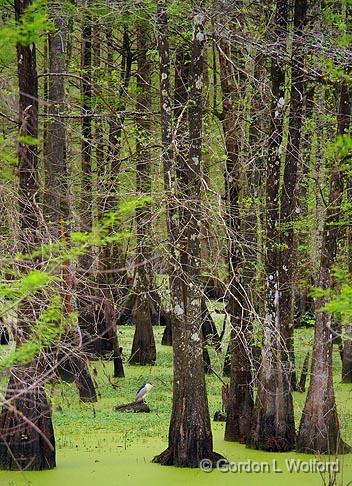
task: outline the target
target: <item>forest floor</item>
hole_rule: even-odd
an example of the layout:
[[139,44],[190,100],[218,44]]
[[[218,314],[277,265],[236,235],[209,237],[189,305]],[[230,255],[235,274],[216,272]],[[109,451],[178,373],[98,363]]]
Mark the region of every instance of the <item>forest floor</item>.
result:
[[[237,462],[265,463],[269,466],[254,466],[261,470],[266,468],[271,472],[230,472],[226,474],[216,471],[208,474],[199,470],[180,469],[159,466],[151,463],[152,458],[166,447],[172,396],[172,348],[160,345],[163,328],[154,327],[157,346],[157,362],[155,366],[145,367],[125,365],[125,379],[112,378],[112,362],[91,362],[91,369],[98,386],[99,399],[96,404],[79,404],[74,386],[70,384],[62,384],[47,388],[52,400],[57,452],[57,467],[54,471],[34,472],[0,472],[0,486],[20,486],[24,485],[45,486],[74,486],[78,484],[108,486],[137,484],[156,485],[167,482],[169,486],[181,484],[186,485],[212,485],[217,483],[243,485],[279,485],[283,480],[288,485],[318,485],[329,484],[326,477],[324,482],[319,472],[290,472],[286,460],[307,461],[321,458],[294,453],[276,454],[250,450],[240,444],[223,441],[224,423],[212,423],[216,450],[235,463],[234,470],[238,470]],[[334,373],[336,398],[344,439],[352,445],[352,386],[340,383],[340,358],[336,347],[334,351]],[[133,401],[137,390],[145,381],[155,384],[147,400],[152,411],[148,414],[118,413],[113,409],[116,405]],[[311,348],[313,329],[298,329],[295,334],[297,368],[300,373],[305,353]],[[211,418],[221,407],[221,382],[215,375],[207,376],[207,383]],[[336,485],[346,486],[352,479],[352,455],[340,456],[339,468],[342,472]],[[133,327],[123,325],[120,329],[120,341],[127,361],[133,337]],[[297,428],[306,394],[294,393]],[[213,368],[221,375],[223,356],[218,356],[210,349]],[[221,315],[215,315],[219,328],[222,324]],[[3,346],[0,353],[7,352]]]

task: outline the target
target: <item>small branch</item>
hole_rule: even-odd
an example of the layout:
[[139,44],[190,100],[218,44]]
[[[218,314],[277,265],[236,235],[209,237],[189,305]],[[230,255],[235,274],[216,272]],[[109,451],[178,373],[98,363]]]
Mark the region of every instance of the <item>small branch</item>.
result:
[[4,118],[12,123],[16,124],[17,126],[19,122],[18,121],[13,119],[4,113],[2,112],[0,112],[0,116]]
[[70,119],[93,118],[109,118],[116,117],[120,118],[128,116],[141,116],[160,115],[160,112],[142,112],[134,111],[136,112],[130,111],[121,111],[117,113],[99,114],[93,113],[67,114],[54,114],[56,115],[45,113],[40,113],[38,116],[42,117]]

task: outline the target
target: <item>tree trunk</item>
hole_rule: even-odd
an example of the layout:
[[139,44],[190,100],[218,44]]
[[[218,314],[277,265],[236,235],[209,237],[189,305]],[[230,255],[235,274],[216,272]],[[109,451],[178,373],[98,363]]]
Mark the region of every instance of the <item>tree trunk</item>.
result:
[[168,346],[172,346],[172,327],[171,320],[170,322],[166,324],[163,334],[161,342],[162,345]]
[[205,298],[203,297],[201,301],[202,319],[202,331],[205,343],[214,346],[214,348],[217,352],[221,352],[221,340],[219,335],[214,321],[212,316],[207,307]]
[[306,382],[309,366],[310,357],[310,353],[309,351],[306,355],[306,356],[303,363],[301,375],[299,383],[297,389],[297,391],[304,393],[306,390]]
[[66,133],[65,122],[60,117],[65,109],[65,82],[66,62],[65,58],[67,42],[67,24],[65,15],[62,11],[64,4],[56,3],[50,6],[49,13],[54,25],[55,31],[49,34],[48,38],[49,72],[53,75],[48,77],[48,111],[49,118],[46,124],[46,149],[45,156],[47,173],[46,186],[46,216],[53,240],[58,241],[62,233],[67,234],[69,211],[68,173],[66,155]]
[[[116,211],[119,200],[119,180],[121,165],[121,151],[122,137],[125,124],[125,120],[126,98],[131,77],[131,73],[133,58],[131,48],[131,43],[128,28],[124,27],[123,33],[120,69],[120,78],[117,114],[115,113],[108,118],[109,131],[108,142],[107,159],[104,165],[104,170],[100,171],[99,181],[101,196],[99,200],[99,213],[101,217],[105,214],[111,211]],[[109,286],[113,295],[115,301],[122,299],[129,290],[128,285],[127,272],[108,272],[108,271],[117,269],[123,267],[123,257],[121,243],[113,241],[102,249],[99,261],[100,270],[107,272],[101,274],[101,281],[103,286]],[[114,40],[112,27],[108,27],[106,31],[107,57],[107,69],[109,77],[113,79],[113,73],[115,68],[114,51]],[[112,107],[116,103],[114,94],[111,100]],[[119,231],[119,227],[112,227],[110,232]]]
[[[176,211],[172,204],[172,189],[174,185],[173,179],[174,175],[172,169],[174,153],[173,146],[173,131],[172,108],[172,103],[170,91],[170,56],[169,51],[168,28],[167,10],[163,2],[158,2],[157,16],[158,30],[159,73],[160,91],[161,127],[162,151],[165,201],[168,239],[169,281],[169,288],[171,293],[172,279],[172,274],[174,273],[175,257],[175,242],[174,237],[176,236],[175,217],[177,217]],[[162,345],[172,345],[172,312],[169,312],[162,340]]]
[[[240,107],[241,93],[239,89],[235,92],[236,78],[231,59],[230,41],[222,37],[219,42],[220,78],[223,96],[223,127],[227,160],[226,161],[225,182],[228,214],[226,218],[229,243],[229,276],[230,280],[228,296],[229,302],[228,306],[231,322],[231,333],[229,346],[230,364],[230,385],[225,434],[225,440],[246,442],[251,429],[253,410],[253,398],[250,353],[250,321],[243,318],[248,306],[242,279],[242,249],[240,244],[241,238],[240,193],[241,189],[241,172],[239,156],[240,144],[240,130],[236,121]],[[239,58],[235,67],[239,68]],[[236,100],[238,106],[233,106]]]
[[[310,231],[309,222],[310,213],[309,206],[309,200],[310,194],[309,190],[310,180],[312,176],[312,153],[314,148],[313,141],[314,130],[313,129],[314,113],[316,102],[316,84],[306,82],[304,93],[304,122],[302,128],[300,155],[301,162],[299,166],[298,175],[297,200],[297,208],[298,216],[305,224],[301,230],[296,231],[295,242],[296,248],[301,245],[305,246],[307,243],[307,238]],[[311,251],[299,252],[298,262],[295,266],[294,285],[294,328],[305,326],[308,319],[313,319],[313,300],[310,294],[308,286],[313,283],[314,275],[312,272],[315,262]],[[309,284],[303,286],[296,283],[303,279]],[[313,235],[311,248],[317,244]],[[308,127],[303,127],[305,123]]]
[[[84,17],[82,35],[82,41],[81,64],[83,73],[82,75],[81,88],[82,104],[81,151],[82,180],[81,189],[81,226],[83,231],[91,231],[92,225],[92,137],[92,120],[91,116],[92,102],[92,22],[90,9],[91,7],[91,0],[84,0]],[[87,256],[82,259],[88,261]]]
[[[103,216],[106,196],[106,183],[108,176],[107,165],[107,152],[106,150],[107,142],[105,134],[105,120],[99,116],[94,121],[94,138],[95,152],[97,183],[97,211],[99,220]],[[96,111],[100,116],[104,105],[101,101],[102,94],[102,90],[100,86],[102,79],[103,66],[101,61],[102,57],[102,38],[103,24],[96,18],[92,28],[92,33],[94,40],[92,48],[92,60],[96,94],[97,92]]]
[[[46,112],[49,118],[45,119],[45,137],[44,156],[46,172],[45,203],[45,218],[49,232],[49,240],[55,243],[60,242],[63,246],[67,244],[67,238],[69,231],[68,223],[70,213],[69,200],[66,140],[66,130],[64,121],[61,117],[65,110],[65,83],[67,38],[67,23],[62,3],[56,3],[49,6],[49,14],[54,26],[54,31],[48,34],[48,52],[49,76],[45,78],[47,82]],[[73,290],[69,266],[69,262],[64,262],[61,269],[62,285],[62,293],[67,313],[72,312]],[[55,367],[57,373],[65,381],[65,362],[62,366]],[[64,359],[60,350],[47,349],[48,359],[54,353],[60,354],[63,362]],[[63,342],[58,345],[62,346]]]
[[[343,351],[342,374],[342,383],[352,383],[352,325],[349,325],[346,330],[346,340],[344,344]],[[348,218],[349,223],[348,228],[347,240],[348,250],[348,269],[351,276],[352,274],[352,211],[350,210]],[[349,110],[349,114],[351,115],[352,90],[350,85],[345,95],[344,105],[345,103],[345,109]],[[350,175],[347,180],[348,187],[347,192],[348,202],[352,208],[352,176]],[[350,7],[347,14],[348,16],[348,28],[351,28],[351,19],[352,13]],[[351,75],[351,65],[348,70]]]
[[342,383],[352,383],[352,326],[348,326],[346,330],[346,339],[344,343],[343,349],[342,360]]
[[[80,200],[81,206],[81,230],[87,232],[92,231],[92,206],[93,196],[92,173],[92,120],[91,116],[92,108],[92,33],[91,0],[84,0],[84,16],[82,34],[81,67],[83,72],[82,76],[81,87],[82,106],[81,111],[82,116],[81,137],[81,196]],[[85,402],[90,401],[95,402],[97,399],[92,379],[91,379],[86,359],[78,359],[76,364],[78,371],[75,381],[81,400]],[[78,309],[81,313],[84,299],[90,299],[90,295],[87,295],[89,287],[84,280],[78,294]],[[91,254],[86,254],[81,257],[80,263],[84,272],[89,271],[92,263]],[[82,275],[83,280],[87,279],[87,275]]]
[[[190,94],[188,114],[189,128],[189,153],[187,159],[179,154],[177,159],[178,183],[175,189],[175,197],[179,202],[177,250],[180,255],[179,265],[175,266],[171,290],[172,289],[174,380],[172,416],[169,431],[169,446],[164,452],[154,458],[154,462],[182,467],[198,467],[202,459],[207,458],[214,464],[220,456],[213,452],[213,443],[206,391],[202,352],[201,325],[201,303],[198,282],[200,262],[200,220],[200,178],[202,115],[202,89],[204,30],[204,13],[198,5],[194,7],[194,27],[190,73]],[[180,72],[185,73],[183,65]],[[184,89],[189,85],[186,81]]]
[[[84,12],[82,26],[81,53],[81,66],[82,72],[81,87],[81,114],[82,118],[81,125],[81,185],[80,208],[81,231],[86,232],[91,232],[92,228],[92,203],[93,199],[92,172],[92,120],[91,116],[92,92],[92,35],[91,0],[84,0],[83,5]],[[77,307],[81,314],[87,310],[86,302],[90,302],[90,287],[87,281],[92,262],[91,255],[87,253],[80,257],[80,263],[82,274],[80,278]]]
[[[326,297],[321,297],[316,300],[316,322],[312,363],[311,379],[304,408],[302,414],[297,441],[296,449],[300,452],[324,454],[335,454],[347,452],[351,449],[341,438],[333,385],[332,362],[332,316],[321,310],[327,302]],[[340,215],[343,196],[343,174],[339,163],[333,161],[335,166],[331,169],[329,201],[324,225],[319,275],[318,286],[325,290],[330,289],[333,284],[331,272],[336,257]],[[348,87],[345,82],[342,82],[338,117],[337,122],[337,135],[348,133],[351,110]]]
[[288,338],[286,342],[291,376],[291,386],[294,391],[297,386],[294,365],[294,281],[297,260],[293,225],[297,214],[297,176],[300,163],[300,149],[304,92],[304,74],[301,67],[304,66],[303,35],[303,30],[306,24],[307,0],[296,0],[294,7],[294,21],[293,32],[290,107],[288,130],[288,141],[286,151],[282,192],[281,196],[280,241],[282,248],[280,256],[279,275],[280,284],[279,303],[280,320],[287,331]]
[[11,470],[19,470],[23,471],[52,469],[56,466],[55,451],[55,440],[51,417],[51,408],[48,402],[43,384],[36,380],[35,368],[29,367],[23,367],[12,372],[0,418],[0,469]]
[[264,303],[260,285],[263,275],[263,256],[262,240],[264,207],[263,206],[264,197],[265,149],[265,143],[268,129],[267,125],[270,118],[270,103],[265,88],[267,77],[267,71],[265,67],[265,56],[258,51],[254,60],[253,78],[251,92],[251,105],[249,114],[251,119],[248,137],[248,156],[246,153],[246,182],[244,192],[246,203],[246,208],[242,209],[244,213],[243,220],[244,256],[243,281],[246,291],[246,297],[249,305],[245,309],[244,317],[252,326],[253,314],[264,315]]
[[280,58],[286,51],[287,33],[288,5],[286,1],[276,0],[275,34],[279,52],[276,57],[272,57],[271,70],[272,92],[271,121],[271,134],[270,138],[267,171],[266,194],[267,221],[266,236],[266,284],[267,288],[266,301],[266,315],[264,325],[264,342],[257,394],[253,432],[248,442],[249,446],[258,449],[278,452],[293,450],[295,442],[295,432],[292,397],[290,379],[290,363],[287,347],[290,338],[283,311],[281,315],[281,305],[285,311],[280,277],[281,273],[280,248],[278,244],[279,204],[279,189],[285,98],[285,70]]
[[86,403],[92,403],[97,402],[97,396],[94,384],[85,359],[81,359],[77,358],[76,363],[77,369],[75,373],[75,384],[79,393],[80,401]]
[[[106,357],[106,351],[113,351],[114,377],[124,377],[124,372],[118,337],[117,318],[113,303],[116,298],[122,296],[124,285],[125,274],[109,272],[112,270],[116,270],[121,266],[120,249],[120,244],[114,241],[100,249],[98,277],[99,289],[103,297],[99,306],[88,318],[94,321],[98,320],[99,314],[103,317],[100,321],[102,325],[95,340],[91,337],[95,356]],[[117,209],[117,187],[120,164],[119,159],[122,132],[124,123],[124,114],[119,116],[109,118],[109,141],[108,150],[105,150],[104,127],[103,121],[98,117],[95,121],[96,155],[98,195],[97,200],[99,221],[102,222],[106,214]],[[119,109],[124,110],[124,98],[129,84],[131,65],[129,38],[126,28],[123,35],[123,43],[121,65],[121,85],[119,95]],[[93,46],[93,56],[94,66],[99,76],[101,68],[102,42],[102,25],[97,22],[93,25],[93,35],[95,39]],[[112,38],[113,30],[109,28],[106,35],[108,72],[110,76],[114,67]],[[109,236],[119,229],[112,226],[109,230]]]
[[[144,365],[154,364],[156,359],[156,350],[152,324],[152,307],[151,303],[152,297],[151,291],[153,287],[153,270],[150,262],[151,254],[151,213],[150,204],[146,203],[136,209],[137,251],[133,290],[137,294],[133,310],[133,322],[135,326],[135,331],[129,363]],[[136,110],[141,113],[136,120],[137,131],[136,152],[137,156],[136,179],[137,193],[139,197],[150,196],[151,192],[151,159],[150,150],[148,146],[151,127],[149,112],[151,108],[151,62],[148,56],[148,49],[150,48],[149,31],[142,23],[138,26],[137,35],[137,86],[138,92]]]
[[[31,470],[50,469],[55,467],[55,442],[50,409],[43,384],[40,380],[37,362],[30,365],[18,367],[12,374],[8,386],[0,418],[0,469]],[[21,233],[20,238],[21,248],[23,252],[33,251],[38,243],[38,229],[39,223],[37,210],[38,206],[37,197],[38,190],[37,173],[38,156],[36,144],[18,142],[19,182],[19,213]],[[36,46],[32,44],[26,46],[17,43],[17,58],[19,93],[19,136],[38,138],[38,90],[36,64]],[[32,308],[31,303],[24,301],[19,306],[16,339],[17,345],[27,338],[35,312]],[[19,22],[26,8],[31,5],[31,0],[15,0],[15,19]]]

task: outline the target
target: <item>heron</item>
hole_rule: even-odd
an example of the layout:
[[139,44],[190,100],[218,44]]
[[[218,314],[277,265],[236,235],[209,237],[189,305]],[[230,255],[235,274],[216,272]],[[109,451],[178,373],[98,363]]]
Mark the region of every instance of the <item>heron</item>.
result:
[[137,392],[135,402],[143,402],[148,393],[150,392],[153,387],[153,385],[149,383],[144,383],[139,389]]

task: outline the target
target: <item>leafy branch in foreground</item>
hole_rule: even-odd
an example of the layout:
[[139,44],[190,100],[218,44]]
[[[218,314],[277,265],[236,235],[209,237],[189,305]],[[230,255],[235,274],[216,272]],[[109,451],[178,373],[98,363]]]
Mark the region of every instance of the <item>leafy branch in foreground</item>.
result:
[[77,313],[73,312],[64,316],[62,301],[60,295],[54,295],[46,309],[41,313],[32,329],[28,339],[20,345],[12,352],[5,357],[0,363],[0,372],[17,365],[24,365],[32,361],[39,353],[42,349],[52,344],[59,339],[62,334],[70,327],[74,326],[77,320]]
[[[50,294],[52,284],[59,283],[60,279],[56,267],[76,262],[78,257],[86,253],[93,247],[99,247],[120,241],[129,236],[128,232],[119,232],[111,233],[111,229],[118,221],[121,216],[132,213],[136,208],[151,203],[151,198],[144,197],[122,203],[116,211],[112,211],[107,214],[100,225],[95,226],[91,232],[72,232],[70,236],[70,245],[68,249],[65,242],[52,243],[41,245],[29,254],[17,254],[14,262],[49,257],[56,253],[46,265],[47,271],[35,269],[17,279],[6,282],[0,282],[0,317],[7,316],[10,309],[24,301],[32,298],[40,291],[47,289]],[[72,312],[67,315],[63,312],[62,297],[55,291],[46,309],[41,313],[33,327],[27,340],[0,362],[0,372],[13,366],[26,364],[33,360],[43,348],[54,343],[67,329],[75,324],[77,319],[77,312]],[[20,273],[20,269],[14,270],[9,267],[8,271],[13,274]]]

